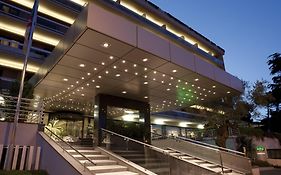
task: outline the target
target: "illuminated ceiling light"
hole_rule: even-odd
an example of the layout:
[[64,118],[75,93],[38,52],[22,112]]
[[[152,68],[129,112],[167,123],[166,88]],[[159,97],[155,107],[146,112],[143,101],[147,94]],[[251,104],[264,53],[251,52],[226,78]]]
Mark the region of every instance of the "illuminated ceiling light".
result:
[[82,80],[84,80],[84,77],[81,77]]
[[147,97],[149,96],[144,96],[145,99],[149,98]]
[[87,83],[86,85],[89,86],[91,84]]
[[81,96],[85,96],[85,94],[81,94]]
[[167,75],[163,74],[161,75],[164,77]]
[[180,78],[178,81],[179,82],[181,82]]
[[114,75],[117,77],[118,77],[122,76],[119,74]]
[[204,125],[202,124],[198,124],[197,127],[199,129],[204,129]]
[[74,85],[71,85],[71,87],[74,87]]
[[202,88],[198,86],[197,88],[199,89]]
[[98,89],[101,87],[98,85],[95,87]]
[[105,48],[109,48],[110,46],[110,44],[106,42],[102,43],[101,46]]
[[148,61],[148,60],[149,59],[145,58],[141,61],[145,62]]
[[147,78],[147,75],[145,75],[144,78]]
[[104,66],[106,64],[103,62],[100,64]]
[[101,79],[103,77],[99,75],[98,78]]
[[193,87],[196,85],[192,84],[192,88]]
[[138,75],[138,72],[135,72],[135,75]]
[[124,60],[122,60],[122,63],[126,63],[126,61]]
[[71,88],[68,87],[67,89],[69,90]]
[[197,78],[195,79],[193,80],[195,81],[199,81],[199,79]]
[[95,82],[94,78],[92,81],[93,82]]
[[156,81],[156,78],[153,78],[154,81]]
[[145,66],[144,71],[147,71],[147,68]]
[[66,78],[64,78],[63,81],[68,81],[68,79]]
[[126,72],[128,72],[128,69],[123,70]]
[[185,82],[186,86],[188,83],[189,82]]
[[123,95],[124,94],[128,93],[126,91],[122,91]]
[[203,88],[203,92],[204,91],[207,89]]
[[152,72],[155,74],[158,72],[156,71]]
[[134,63],[133,67],[137,67],[136,63],[135,65]]
[[85,67],[85,64],[79,64],[79,67],[83,67],[81,68]]
[[230,94],[230,91],[227,91],[227,94]]
[[213,84],[212,88],[216,88],[215,84],[214,86]]
[[109,74],[109,71],[105,71],[106,74]]
[[162,79],[161,83],[164,84],[164,81]]
[[145,80],[144,84],[148,84],[147,80],[146,82]]
[[80,81],[76,81],[76,84],[80,83],[78,82]]
[[216,92],[213,92],[213,94],[216,94]]
[[90,76],[92,74],[88,72],[87,75]]
[[169,87],[168,89],[165,90],[170,91]]
[[110,60],[114,59],[114,56],[109,56],[109,59],[112,59]]
[[116,67],[118,66],[113,66],[114,69],[118,68]]
[[171,77],[170,79],[173,80],[175,78]]
[[175,69],[171,71],[174,73],[176,73],[178,71]]
[[97,68],[94,68],[94,71],[97,71]]

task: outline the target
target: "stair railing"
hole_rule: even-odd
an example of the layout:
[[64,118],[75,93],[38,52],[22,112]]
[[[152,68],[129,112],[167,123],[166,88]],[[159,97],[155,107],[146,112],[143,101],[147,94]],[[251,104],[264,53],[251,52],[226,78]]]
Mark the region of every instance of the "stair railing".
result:
[[[86,157],[86,156],[81,153],[75,148],[73,146],[66,142],[59,136],[49,129],[50,128],[45,127],[45,128],[47,131],[47,132],[45,131],[46,135],[51,139],[55,141],[63,150],[63,151],[67,152],[70,156],[72,156],[65,148],[54,139],[54,137],[60,141],[64,144],[71,148],[73,150],[80,155],[90,163],[94,165],[96,165],[96,163],[95,163],[90,159]],[[79,160],[78,162],[83,165],[84,169],[86,169],[86,162],[87,164],[86,160],[84,163],[81,163]]]

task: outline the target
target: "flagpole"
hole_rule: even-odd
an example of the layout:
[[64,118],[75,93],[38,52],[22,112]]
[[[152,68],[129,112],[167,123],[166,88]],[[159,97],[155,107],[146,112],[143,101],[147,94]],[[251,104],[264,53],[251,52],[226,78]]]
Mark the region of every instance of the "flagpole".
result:
[[35,0],[31,15],[32,20],[30,21],[29,22],[29,26],[31,21],[31,25],[29,29],[28,26],[26,31],[28,35],[26,36],[25,41],[26,43],[24,43],[26,47],[27,48],[24,48],[25,53],[25,57],[23,66],[23,70],[22,72],[20,85],[19,92],[17,100],[16,110],[14,118],[14,122],[11,135],[11,139],[9,147],[8,156],[8,160],[6,166],[6,170],[10,170],[12,167],[13,151],[14,145],[15,147],[16,134],[20,112],[20,107],[22,95],[23,94],[24,82],[27,66],[29,54],[30,54],[30,50],[32,45],[32,40],[33,34],[35,27],[37,15],[37,12],[39,4],[39,0]]

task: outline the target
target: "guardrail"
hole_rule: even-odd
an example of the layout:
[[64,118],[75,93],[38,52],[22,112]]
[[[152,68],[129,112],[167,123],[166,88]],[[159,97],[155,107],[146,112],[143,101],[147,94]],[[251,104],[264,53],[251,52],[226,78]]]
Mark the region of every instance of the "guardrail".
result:
[[210,162],[212,162],[237,171],[240,172],[247,173],[251,172],[251,164],[250,159],[245,156],[245,153],[228,149],[205,143],[182,137],[164,137],[158,134],[154,134],[154,136],[152,142],[153,145],[158,146],[163,148],[165,147],[169,147],[180,151],[188,154],[192,156],[200,158]]
[[[174,174],[177,172],[182,171],[180,172],[186,171],[193,172],[192,174],[196,175],[203,174],[207,175],[216,174],[210,169],[204,168],[198,165],[193,164],[181,158],[169,153],[168,151],[156,146],[151,145],[119,134],[105,129],[101,129],[102,135],[102,141],[101,146],[110,151],[120,156],[125,158],[134,163],[156,174],[160,174],[162,173],[168,175]],[[185,156],[184,152],[181,156]],[[221,172],[224,172],[223,167]]]
[[[43,123],[44,115],[44,105],[42,100],[36,100],[32,99],[22,98],[21,101],[19,113],[19,120],[17,121],[24,123]],[[13,121],[15,116],[16,110],[17,101],[17,97],[8,96],[6,95],[0,94],[0,121],[9,121],[9,122]]]
[[[24,44],[21,43],[17,41],[11,40],[1,37],[0,38],[0,45],[7,46],[12,48],[16,48],[20,50],[23,50]],[[37,54],[41,56],[46,57],[52,52],[45,50],[35,47],[31,47],[31,53]]]

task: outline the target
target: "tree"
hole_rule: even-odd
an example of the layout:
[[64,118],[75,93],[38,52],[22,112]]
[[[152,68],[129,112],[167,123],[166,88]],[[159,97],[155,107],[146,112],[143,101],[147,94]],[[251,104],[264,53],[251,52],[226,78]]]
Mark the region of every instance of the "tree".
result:
[[269,59],[267,63],[268,63],[270,71],[271,76],[272,74],[272,79],[273,83],[271,84],[270,85],[272,95],[275,99],[273,103],[277,109],[274,111],[279,112],[279,110],[281,102],[281,54],[279,53],[275,53],[271,55],[267,58]]
[[238,129],[238,124],[241,120],[243,118],[247,118],[252,111],[253,109],[253,105],[246,100],[246,96],[248,91],[246,91],[247,83],[244,82],[244,89],[242,94],[231,97],[232,96],[230,96],[220,99],[222,100],[215,101],[211,103],[205,104],[208,108],[212,108],[213,112],[209,114],[208,119],[207,127],[212,128],[216,130],[216,143],[217,145],[222,147],[226,147],[226,141],[229,136],[229,130],[230,128],[234,129]]

